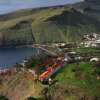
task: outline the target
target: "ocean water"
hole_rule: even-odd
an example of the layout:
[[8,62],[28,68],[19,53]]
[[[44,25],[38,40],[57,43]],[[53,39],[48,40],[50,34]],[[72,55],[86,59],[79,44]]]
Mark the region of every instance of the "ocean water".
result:
[[23,59],[31,57],[33,55],[37,54],[37,49],[35,48],[30,48],[25,47],[21,48],[0,48],[0,68],[3,68],[10,67],[15,64],[21,62]]

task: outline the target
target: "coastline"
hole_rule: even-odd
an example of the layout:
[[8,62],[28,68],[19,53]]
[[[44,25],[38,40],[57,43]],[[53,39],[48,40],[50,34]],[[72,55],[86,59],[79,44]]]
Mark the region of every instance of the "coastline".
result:
[[[35,51],[34,50],[32,50],[36,48],[31,45],[21,45],[23,46],[9,47],[0,47],[1,52],[0,56],[4,58],[0,58],[1,63],[0,68],[0,70],[8,69],[13,67],[16,63],[21,63],[25,58],[30,58],[34,53],[35,55]],[[11,59],[15,62],[13,63],[14,62],[6,63],[3,62],[6,62],[7,59],[7,61],[8,62],[8,60],[10,60]],[[10,51],[10,53],[9,55],[7,51],[6,53],[7,50]],[[18,57],[19,54],[19,58],[17,59],[16,59],[16,55]],[[25,53],[25,57],[24,55]],[[15,60],[13,60],[14,58]],[[14,61],[16,60],[16,62]],[[11,51],[10,50],[11,48]],[[10,64],[11,63],[13,64]]]

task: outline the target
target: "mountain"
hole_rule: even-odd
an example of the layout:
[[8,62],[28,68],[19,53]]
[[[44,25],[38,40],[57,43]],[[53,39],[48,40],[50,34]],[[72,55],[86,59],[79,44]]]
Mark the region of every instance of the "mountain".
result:
[[76,42],[80,41],[83,34],[92,33],[90,32],[100,33],[100,27],[99,29],[100,23],[96,18],[89,16],[85,13],[81,12],[75,8],[70,5],[65,5],[63,6],[47,7],[43,8],[31,9],[22,10],[11,13],[5,15],[1,15],[0,18],[0,45],[3,46],[7,46],[11,45],[12,46],[29,44],[36,43],[47,43],[64,42]]
[[100,1],[98,0],[83,0],[85,1],[75,4],[74,6],[76,9],[82,11],[86,14],[92,17],[97,18],[100,22]]

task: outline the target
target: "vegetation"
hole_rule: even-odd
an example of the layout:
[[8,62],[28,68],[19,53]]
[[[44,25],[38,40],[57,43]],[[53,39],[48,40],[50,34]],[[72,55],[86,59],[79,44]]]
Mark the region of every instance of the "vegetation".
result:
[[[26,70],[24,71],[19,70],[19,71],[11,76],[5,78],[4,76],[3,79],[5,83],[3,84],[3,88],[0,88],[0,94],[5,94],[5,97],[6,95],[9,99],[10,100],[27,100],[26,98],[30,97],[30,96],[38,99],[35,100],[39,100],[40,97],[41,99],[42,94],[41,96],[41,92],[43,89],[43,85],[38,82],[34,81],[34,79],[33,74],[32,74]],[[1,99],[1,98],[5,98],[1,96],[0,98],[0,100],[9,100],[7,99]]]
[[[65,66],[61,71],[61,73],[57,74],[58,75],[54,78],[57,80],[62,84],[65,84],[69,86],[69,85],[74,86],[80,87],[82,89],[88,94],[94,96],[99,96],[100,92],[99,88],[100,84],[100,80],[98,80],[96,79],[96,75],[97,75],[99,71],[98,69],[100,66],[100,65],[98,66],[93,67],[93,64],[82,62],[79,63],[71,64]],[[95,71],[98,70],[98,72]]]
[[[83,62],[78,62],[66,64],[61,70],[54,75],[52,76],[53,82],[53,84],[49,85],[44,85],[40,83],[40,82],[36,80],[38,79],[34,80],[33,74],[32,74],[26,69],[22,70],[18,70],[15,74],[8,79],[4,80],[6,88],[1,89],[0,91],[5,94],[10,98],[8,99],[13,99],[17,100],[17,97],[22,100],[26,99],[24,100],[99,100],[100,88],[99,90],[100,84],[100,79],[96,78],[99,76],[100,76],[100,62],[96,63],[97,62],[89,62],[81,61]],[[40,71],[43,71],[44,65],[42,66],[44,60],[46,59],[39,59],[31,58],[27,64],[27,66],[26,67],[30,69],[30,68],[35,70],[37,75]],[[80,51],[84,53],[84,51],[81,47]],[[93,49],[92,54],[94,51]],[[40,66],[37,66],[38,65]],[[10,96],[12,97],[9,97]]]
[[[5,15],[2,15],[2,17],[0,17],[0,46],[10,46],[23,45],[35,43],[48,43],[69,42],[73,42],[75,43],[81,41],[81,37],[83,37],[83,34],[93,32],[100,33],[100,22],[96,19],[88,16],[84,13],[82,13],[78,11],[71,7],[63,6],[57,6],[59,7],[46,8],[23,10],[13,13]],[[21,65],[17,64],[15,65],[20,68],[19,69],[14,75],[7,77],[3,77],[4,81],[2,82],[2,78],[0,78],[0,85],[6,86],[1,89],[0,88],[0,93],[5,94],[12,100],[16,99],[17,100],[21,99],[22,100],[26,99],[31,100],[84,100],[88,100],[87,97],[91,100],[99,100],[96,98],[100,97],[100,79],[96,78],[100,75],[100,63],[91,63],[87,61],[72,63],[66,65],[58,72],[53,76],[52,77],[55,81],[52,85],[48,86],[42,85],[39,81],[35,80],[34,79],[33,74],[29,72],[28,67],[29,69],[33,69],[35,70],[37,74],[43,71],[44,65],[42,65],[44,60],[45,59],[40,57],[38,58],[32,58],[27,62],[26,63],[25,69],[23,69]],[[100,56],[100,50],[96,48],[78,48],[76,49],[72,48],[72,51],[76,51],[80,54],[84,54],[84,56],[89,56],[96,55]],[[5,96],[0,96],[0,100],[9,100],[4,97]]]
[[98,53],[99,56],[100,50],[99,48],[94,48],[88,47],[86,48],[82,47],[80,48],[75,49],[77,50],[73,49],[77,52],[82,53],[91,53],[89,54],[93,53],[91,54],[95,53]]
[[43,100],[43,99],[31,97],[30,97],[26,100]]
[[80,63],[69,64],[65,65],[63,69],[62,69],[58,72],[51,78],[53,78],[57,81],[56,82],[48,87],[46,87],[44,88],[42,94],[43,92],[43,97],[44,99],[42,100],[99,100],[100,96],[99,97],[100,91],[99,89],[100,85],[100,80],[98,80],[97,81],[96,76],[98,72],[95,71],[96,69],[97,71],[100,66],[99,64],[99,66],[95,65],[95,63],[80,62]]
[[[12,13],[7,15],[3,15],[3,19],[1,16],[0,19],[0,44],[3,45],[17,45],[30,44],[34,42],[39,43],[45,43],[62,42],[73,42],[80,41],[82,36],[87,33],[95,32],[99,33],[100,31],[100,27],[99,29],[100,22],[94,18],[90,17],[83,13],[79,12],[73,8],[65,6],[58,6],[58,7],[35,9],[23,10]],[[9,17],[6,17],[7,16]]]
[[26,62],[26,66],[27,68],[31,68],[37,65],[41,65],[43,63],[43,59],[39,58],[32,58],[27,61],[29,62]]
[[0,100],[10,100],[4,96],[0,96]]

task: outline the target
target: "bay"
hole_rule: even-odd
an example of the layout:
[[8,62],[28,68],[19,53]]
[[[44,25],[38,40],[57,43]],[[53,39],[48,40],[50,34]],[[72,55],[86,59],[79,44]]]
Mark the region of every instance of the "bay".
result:
[[21,62],[23,59],[31,57],[33,55],[37,54],[37,49],[35,48],[28,47],[30,48],[26,47],[21,47],[23,48],[0,48],[0,68],[3,68],[10,67],[15,64]]

